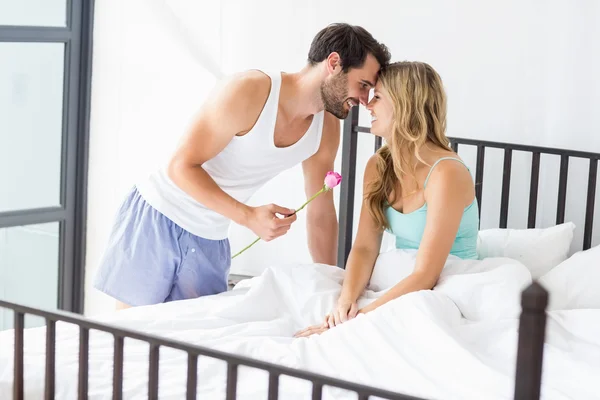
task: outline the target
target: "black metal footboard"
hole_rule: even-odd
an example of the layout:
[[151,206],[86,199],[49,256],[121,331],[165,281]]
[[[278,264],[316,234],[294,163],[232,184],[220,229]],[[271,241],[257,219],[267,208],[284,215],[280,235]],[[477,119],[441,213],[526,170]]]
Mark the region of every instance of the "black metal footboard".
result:
[[[269,400],[279,399],[279,377],[284,375],[312,382],[312,400],[322,399],[324,385],[355,392],[360,400],[367,400],[371,395],[380,398],[402,400],[425,400],[411,396],[291,368],[173,340],[93,321],[74,314],[58,311],[51,312],[0,300],[0,307],[14,310],[14,385],[13,400],[24,400],[24,314],[36,315],[46,319],[45,400],[55,398],[55,354],[56,322],[61,321],[77,325],[80,331],[78,387],[78,400],[87,399],[88,394],[89,354],[89,330],[98,330],[114,335],[113,399],[122,400],[124,347],[124,338],[142,340],[150,345],[149,358],[148,399],[158,399],[160,347],[165,347],[184,351],[188,354],[186,399],[191,400],[196,399],[196,391],[198,380],[197,362],[199,357],[209,357],[227,362],[227,375],[226,400],[236,399],[238,366],[246,366],[269,372],[268,395]],[[546,290],[536,283],[532,283],[522,294],[522,311],[520,323],[515,386],[515,399],[539,399],[540,388],[546,318],[545,313],[548,297]]]
[[86,319],[75,314],[58,311],[51,312],[0,300],[0,307],[14,310],[14,400],[24,400],[24,315],[29,314],[39,316],[46,319],[46,335],[45,400],[55,399],[55,352],[56,322],[61,321],[77,325],[80,329],[78,391],[78,400],[88,399],[89,347],[89,330],[97,330],[113,334],[114,340],[113,399],[122,399],[124,348],[124,339],[129,338],[144,341],[150,345],[149,358],[148,399],[158,399],[159,375],[159,354],[161,346],[184,351],[188,354],[186,399],[191,400],[196,399],[196,391],[198,380],[197,362],[199,357],[209,357],[227,362],[227,375],[226,400],[237,399],[237,378],[238,366],[246,366],[269,372],[268,391],[268,400],[279,400],[279,377],[284,375],[312,382],[312,400],[322,399],[324,385],[355,392],[360,400],[365,400],[372,396],[395,400],[425,400],[414,397],[304,371],[194,345],[183,342],[160,337]]

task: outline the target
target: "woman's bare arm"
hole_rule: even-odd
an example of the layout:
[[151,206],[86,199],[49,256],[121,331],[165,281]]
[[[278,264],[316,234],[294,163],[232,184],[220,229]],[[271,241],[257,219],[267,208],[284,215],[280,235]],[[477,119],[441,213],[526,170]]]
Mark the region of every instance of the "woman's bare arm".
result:
[[470,174],[462,164],[454,161],[440,163],[432,173],[425,192],[425,199],[427,203],[427,216],[425,229],[417,255],[414,269],[412,273],[389,290],[382,296],[359,311],[365,313],[373,310],[389,301],[411,292],[430,289],[435,286],[448,257],[456,236],[465,208],[473,199],[474,189]]

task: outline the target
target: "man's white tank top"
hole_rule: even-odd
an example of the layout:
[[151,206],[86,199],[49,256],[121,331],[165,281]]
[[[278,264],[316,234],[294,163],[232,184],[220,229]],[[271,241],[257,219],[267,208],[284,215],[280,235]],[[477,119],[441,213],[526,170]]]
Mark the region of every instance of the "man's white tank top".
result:
[[[324,111],[314,115],[310,126],[304,135],[293,145],[283,148],[276,147],[274,141],[274,131],[277,114],[281,84],[281,73],[266,73],[271,79],[270,92],[261,114],[252,129],[243,136],[234,136],[230,143],[216,156],[202,165],[205,170],[222,190],[235,199],[244,203],[263,185],[281,172],[298,164],[315,154],[320,146],[322,134]],[[136,185],[141,195],[151,206],[188,232],[207,239],[218,240],[227,238],[230,224],[229,219],[204,206],[178,187],[168,176],[165,167],[153,173],[146,179]]]

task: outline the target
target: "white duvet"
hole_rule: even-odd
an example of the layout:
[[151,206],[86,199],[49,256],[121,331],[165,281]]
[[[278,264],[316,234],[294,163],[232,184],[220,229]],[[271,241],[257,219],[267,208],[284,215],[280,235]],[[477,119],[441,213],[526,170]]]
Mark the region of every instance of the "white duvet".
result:
[[[260,276],[241,283],[233,291],[210,297],[131,309],[96,318],[129,328],[390,390],[432,399],[512,399],[513,393],[521,290],[531,282],[531,274],[521,263],[505,258],[465,261],[452,258],[448,262],[436,289],[405,295],[366,315],[362,315],[319,336],[295,339],[293,334],[311,324],[320,323],[335,301],[340,290],[344,271],[335,267],[316,264],[277,266],[269,268]],[[543,399],[600,399],[597,382],[600,377],[600,309],[553,311],[549,313],[544,360],[542,395]],[[57,324],[57,362],[56,398],[76,399],[79,337],[77,326]],[[109,399],[112,395],[113,336],[92,330],[90,345],[89,399]],[[380,256],[369,287],[359,302],[360,307],[376,298],[413,269],[414,253],[397,250]],[[32,399],[43,398],[45,333],[43,327],[25,331],[25,398]],[[147,395],[148,344],[125,339],[124,399],[145,399]],[[185,394],[187,359],[184,352],[160,348],[160,399],[183,399]],[[202,357],[198,361],[198,398],[225,399],[226,366],[224,362]],[[240,367],[238,382],[238,399],[266,399],[268,376],[266,372]],[[12,398],[13,339],[11,331],[0,333],[0,399]],[[310,399],[311,383],[282,376],[279,389],[280,399]],[[356,398],[356,394],[325,387],[324,398]]]

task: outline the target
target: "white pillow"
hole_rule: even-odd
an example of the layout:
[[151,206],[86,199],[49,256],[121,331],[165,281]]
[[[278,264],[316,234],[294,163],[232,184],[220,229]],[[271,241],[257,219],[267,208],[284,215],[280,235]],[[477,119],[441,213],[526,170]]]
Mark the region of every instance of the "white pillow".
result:
[[489,258],[484,260],[449,260],[443,270],[434,290],[444,293],[450,297],[460,310],[465,319],[476,321],[493,320],[508,318],[519,318],[521,311],[521,293],[532,281],[529,270],[521,263],[511,258]]
[[584,251],[578,252],[543,276],[539,279],[539,283],[549,292],[549,301],[548,310],[587,309],[585,308],[600,309],[600,245]]
[[[531,276],[529,270],[521,263],[513,259],[503,258],[491,258],[484,260],[463,260],[451,255],[446,262],[434,291],[447,295],[456,305],[464,317],[470,320],[489,320],[505,318],[518,318],[521,311],[520,303],[522,290],[531,283]],[[369,289],[379,293],[388,290],[413,272],[417,251],[396,249],[380,254],[377,259],[369,284]]]
[[413,272],[416,260],[417,250],[393,249],[380,253],[377,258],[369,281],[368,288],[376,292],[387,290],[408,276]]
[[494,257],[505,257],[517,260],[524,264],[529,270],[533,279],[537,279],[568,258],[569,250],[572,242],[575,225],[571,222],[561,224],[547,228],[527,229],[496,229],[480,230],[478,238],[478,250],[479,259]]

